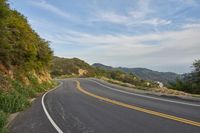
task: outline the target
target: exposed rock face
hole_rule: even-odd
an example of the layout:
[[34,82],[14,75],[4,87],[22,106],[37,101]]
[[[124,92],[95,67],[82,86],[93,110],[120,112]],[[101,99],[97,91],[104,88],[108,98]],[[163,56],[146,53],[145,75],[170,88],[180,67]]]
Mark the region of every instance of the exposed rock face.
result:
[[39,70],[41,71],[32,70],[26,73],[21,73],[17,74],[17,77],[15,73],[19,69],[12,67],[13,68],[8,70],[4,65],[0,64],[0,89],[4,91],[8,91],[11,87],[12,86],[11,84],[11,80],[15,80],[16,79],[20,81],[25,85],[29,85],[31,83],[30,78],[30,76],[32,76],[36,79],[38,83],[48,82],[50,83],[52,79],[50,74],[49,73],[47,69],[44,69],[46,68]]
[[0,74],[0,90],[4,91],[8,91],[11,87],[11,85],[9,81],[7,79],[6,75],[1,73]]
[[11,69],[7,69],[3,64],[0,64],[0,72],[1,72],[6,75],[9,75],[12,79],[13,77],[13,71]]
[[[42,70],[38,72],[37,72],[34,70],[30,72],[29,71],[29,75],[35,76],[34,77],[34,79],[35,77],[39,84],[40,83],[47,82],[51,82],[52,79],[48,71],[44,69],[45,70]],[[29,79],[27,76],[23,76],[22,78],[23,84],[24,82],[27,86],[30,82]]]
[[45,71],[41,71],[38,75],[38,80],[40,83],[45,82],[50,82],[52,80],[51,76],[47,70],[43,70]]
[[79,76],[83,76],[87,74],[88,72],[89,71],[82,69],[80,69],[78,70]]

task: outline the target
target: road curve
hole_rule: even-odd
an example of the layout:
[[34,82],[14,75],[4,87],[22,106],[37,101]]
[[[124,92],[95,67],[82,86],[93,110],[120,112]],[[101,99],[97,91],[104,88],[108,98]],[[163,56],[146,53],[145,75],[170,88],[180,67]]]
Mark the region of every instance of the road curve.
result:
[[[35,132],[40,133],[52,133],[56,132],[63,133],[121,133],[169,133],[173,132],[180,133],[200,133],[200,106],[199,102],[180,100],[182,99],[161,98],[157,96],[151,96],[143,94],[133,94],[122,91],[120,87],[113,86],[109,84],[101,82],[97,80],[85,79],[68,79],[60,81],[63,83],[57,89],[49,92],[36,100],[30,108],[19,115],[17,117],[9,126],[9,131],[13,133],[30,133]],[[170,118],[164,117],[162,116],[170,116]],[[153,112],[155,113],[148,113]]]

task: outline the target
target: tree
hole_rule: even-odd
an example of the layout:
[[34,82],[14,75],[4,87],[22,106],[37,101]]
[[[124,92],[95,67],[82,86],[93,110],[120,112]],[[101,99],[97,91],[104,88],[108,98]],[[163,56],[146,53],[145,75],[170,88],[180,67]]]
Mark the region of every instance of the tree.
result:
[[196,60],[193,64],[194,69],[192,73],[193,81],[193,82],[198,83],[200,83],[200,60]]
[[184,78],[182,80],[178,79],[177,79],[175,83],[171,83],[171,87],[175,89],[187,92],[196,94],[200,94],[200,60],[195,60],[195,62],[193,64],[193,70],[192,72],[188,74],[184,74]]
[[38,70],[38,72],[45,69],[49,66],[53,53],[49,46],[49,42],[41,38],[31,27],[28,23],[27,19],[20,13],[15,10],[10,9],[8,4],[6,0],[0,0],[0,65],[2,65],[8,70],[12,70],[14,74],[20,70],[26,73],[27,73],[32,70]]

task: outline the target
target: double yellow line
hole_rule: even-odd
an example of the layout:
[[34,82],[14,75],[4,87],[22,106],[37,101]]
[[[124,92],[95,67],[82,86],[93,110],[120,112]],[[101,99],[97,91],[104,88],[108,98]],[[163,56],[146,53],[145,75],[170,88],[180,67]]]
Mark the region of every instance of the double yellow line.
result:
[[117,101],[111,99],[96,95],[85,90],[80,86],[80,82],[78,81],[76,81],[77,85],[77,89],[83,93],[90,96],[104,101],[120,106],[131,109],[142,112],[153,115],[158,116],[164,118],[165,118],[176,121],[181,122],[186,124],[190,124],[191,125],[200,127],[200,122],[196,122],[191,120],[189,120],[182,118],[171,115],[166,114],[150,110],[135,106],[124,103]]

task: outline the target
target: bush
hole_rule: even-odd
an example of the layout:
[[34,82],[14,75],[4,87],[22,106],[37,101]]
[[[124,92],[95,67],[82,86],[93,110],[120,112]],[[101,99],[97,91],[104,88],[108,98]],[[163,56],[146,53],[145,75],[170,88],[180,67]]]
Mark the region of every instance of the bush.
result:
[[176,82],[172,83],[170,83],[170,88],[172,88],[178,90],[184,91],[190,93],[196,94],[200,94],[200,60],[196,60],[193,64],[193,66],[194,70],[190,73],[188,74],[184,74],[184,75],[183,79],[177,79]]
[[4,112],[11,113],[21,111],[26,107],[30,104],[29,103],[26,97],[25,97],[19,93],[15,91],[14,91],[10,93],[0,93],[0,107]]
[[51,84],[47,82],[45,82],[36,86],[34,87],[36,88],[33,88],[35,91],[39,93],[42,92],[46,91],[47,89],[51,87]]
[[4,128],[7,122],[7,117],[8,115],[4,112],[1,110],[0,111],[0,133],[6,133],[7,132],[5,128]]
[[52,84],[47,82],[40,84],[39,83],[35,84],[32,83],[28,86],[23,86],[22,83],[16,80],[13,80],[12,83],[12,87],[13,89],[7,92],[0,91],[0,128],[0,133],[3,133],[7,131],[3,128],[5,126],[7,117],[9,113],[12,113],[21,111],[30,105],[30,102],[27,100],[31,97],[33,97],[35,96],[37,92],[44,92],[47,88],[51,87],[56,84]]
[[200,84],[196,83],[189,82],[185,80],[183,80],[177,79],[176,82],[174,82],[170,83],[168,87],[173,89],[182,91],[194,94],[200,94]]
[[16,91],[25,97],[28,97],[26,98],[31,97],[31,98],[34,97],[36,92],[35,91],[35,90],[28,86],[25,86],[20,82],[16,80],[15,79],[12,83],[12,85],[15,89],[15,91]]

